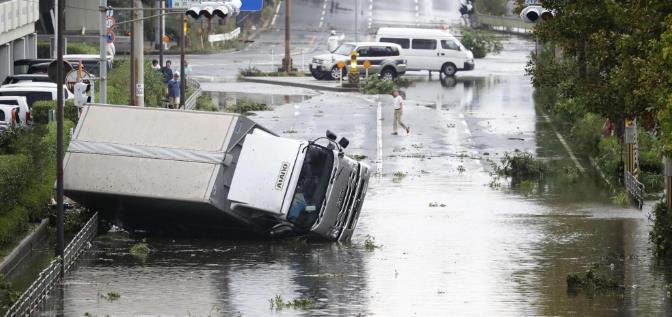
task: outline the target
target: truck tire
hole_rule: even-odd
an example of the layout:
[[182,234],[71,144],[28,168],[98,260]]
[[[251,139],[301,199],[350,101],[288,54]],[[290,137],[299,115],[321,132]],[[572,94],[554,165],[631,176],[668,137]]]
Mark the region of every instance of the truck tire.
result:
[[447,63],[443,65],[441,70],[444,75],[449,76],[454,76],[457,71],[457,67],[452,63]]
[[381,71],[380,76],[381,79],[390,80],[394,80],[397,76],[397,74],[395,70],[391,67],[386,67]]

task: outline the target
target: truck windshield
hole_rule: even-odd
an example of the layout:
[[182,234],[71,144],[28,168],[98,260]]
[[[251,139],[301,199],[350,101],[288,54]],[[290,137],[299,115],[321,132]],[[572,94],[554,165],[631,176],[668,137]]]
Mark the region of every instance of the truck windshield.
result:
[[319,145],[311,144],[308,147],[292,202],[288,213],[287,220],[294,224],[298,228],[304,230],[309,230],[318,218],[320,210],[325,198],[328,184],[331,177],[334,158],[333,152]]

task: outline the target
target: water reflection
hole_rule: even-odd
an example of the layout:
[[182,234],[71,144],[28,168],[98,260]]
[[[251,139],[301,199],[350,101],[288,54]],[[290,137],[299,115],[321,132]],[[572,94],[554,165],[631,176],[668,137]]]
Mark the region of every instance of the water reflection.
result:
[[205,93],[212,98],[215,105],[218,105],[221,110],[222,110],[228,106],[236,105],[240,100],[246,100],[269,105],[274,106],[292,103],[298,103],[303,102],[311,98],[313,96],[303,95],[292,95],[270,94],[235,92],[230,92],[210,91]]

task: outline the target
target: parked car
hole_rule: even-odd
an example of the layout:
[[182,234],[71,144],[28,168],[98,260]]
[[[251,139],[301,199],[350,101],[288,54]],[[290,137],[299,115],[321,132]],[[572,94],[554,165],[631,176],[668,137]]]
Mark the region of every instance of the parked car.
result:
[[49,63],[53,60],[49,58],[37,58],[35,59],[23,59],[14,61],[14,70],[13,72],[15,75],[20,74],[28,74],[29,67],[35,64],[45,63]]
[[[382,78],[393,79],[406,73],[406,59],[400,54],[401,48],[399,45],[391,43],[365,42],[358,43],[345,43],[338,47],[333,53],[318,55],[313,58],[309,68],[313,77],[317,79],[339,79],[341,75],[346,75],[349,64],[351,51],[356,51],[358,55],[357,60],[357,65],[361,74],[366,73],[363,65],[364,61],[368,61],[371,65],[369,69],[369,74],[377,74]],[[346,67],[341,70],[336,66],[340,60],[346,63]]]
[[[48,65],[55,60],[53,59],[38,58],[36,59],[25,59],[14,61],[14,74],[46,74]],[[92,54],[71,54],[69,55],[64,55],[63,59],[71,64],[73,68],[77,68],[80,62],[82,63],[84,70],[92,74],[97,74],[99,70],[99,66],[100,56]],[[107,62],[108,69],[111,69],[113,64],[113,56],[108,56]]]
[[32,119],[31,116],[31,109],[28,104],[26,97],[20,96],[0,96],[0,105],[18,106],[21,111],[21,119],[27,124],[31,124]]
[[[57,100],[57,85],[54,83],[34,82],[32,83],[23,83],[7,85],[0,87],[0,96],[25,96],[29,107],[32,109],[34,102],[42,100]],[[72,93],[65,88],[64,89],[64,95],[65,99],[71,99],[74,97]]]
[[23,126],[24,122],[21,118],[21,110],[19,106],[4,105],[0,105],[0,132],[8,129],[14,125],[19,126]]
[[407,70],[418,70],[439,71],[448,76],[453,76],[458,71],[464,71],[473,70],[475,65],[472,52],[465,48],[460,41],[449,32],[444,30],[436,29],[396,28],[380,28],[376,35],[376,42],[394,43],[400,45],[402,53],[407,60]]
[[6,77],[0,86],[3,85],[13,84],[27,82],[52,82],[47,75],[43,74],[20,74],[16,75],[10,75]]

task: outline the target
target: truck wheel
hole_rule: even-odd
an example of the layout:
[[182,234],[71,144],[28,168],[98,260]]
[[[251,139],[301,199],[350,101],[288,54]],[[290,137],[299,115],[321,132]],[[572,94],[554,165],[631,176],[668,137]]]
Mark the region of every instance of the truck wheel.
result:
[[389,68],[390,67],[383,69],[383,70],[380,75],[381,78],[385,80],[394,80],[397,76],[396,72],[393,68]]
[[454,76],[457,71],[457,69],[455,65],[451,63],[447,63],[443,65],[442,70],[441,70],[444,75],[449,76]]
[[345,72],[341,70],[336,66],[334,66],[331,71],[330,73],[330,77],[334,80],[338,80],[343,76],[345,75]]

